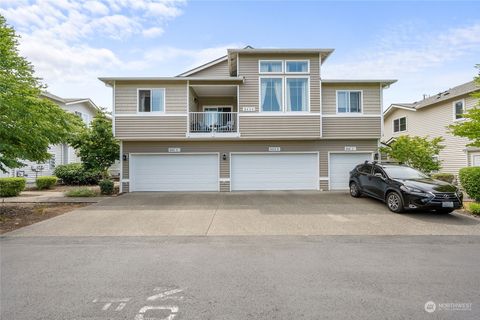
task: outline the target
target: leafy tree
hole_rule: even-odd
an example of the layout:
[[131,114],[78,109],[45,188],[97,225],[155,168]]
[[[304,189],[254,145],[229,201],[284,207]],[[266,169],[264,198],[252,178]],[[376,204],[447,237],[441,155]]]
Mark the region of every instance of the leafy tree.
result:
[[104,113],[99,111],[95,116],[91,124],[90,128],[88,128],[81,133],[75,136],[70,140],[70,144],[75,148],[84,165],[86,170],[99,170],[106,178],[108,169],[119,157],[119,146],[118,142],[114,137],[112,131],[112,126],[111,122]]
[[444,139],[440,137],[434,138],[430,140],[426,137],[411,136],[405,135],[407,136],[400,136],[387,147],[383,147],[379,150],[399,162],[417,169],[425,173],[429,173],[433,171],[437,171],[441,169],[441,164],[437,157],[439,153],[444,147],[441,143]]
[[[479,91],[472,94],[471,96],[479,100],[476,106],[468,110],[464,115],[467,120],[449,126],[450,131],[455,135],[467,138],[472,142],[467,145],[469,146],[476,147],[480,147],[480,91]],[[475,81],[476,85],[480,88],[480,74],[475,77]],[[476,66],[480,71],[480,63]]]
[[42,162],[48,160],[51,156],[48,152],[49,145],[65,142],[72,133],[80,130],[82,124],[77,117],[64,111],[57,105],[51,101],[40,97],[41,92],[45,87],[38,78],[34,77],[34,68],[27,60],[19,55],[18,48],[18,37],[12,27],[8,26],[4,17],[0,15],[0,170],[5,172],[10,168],[20,167],[24,165],[20,159]]

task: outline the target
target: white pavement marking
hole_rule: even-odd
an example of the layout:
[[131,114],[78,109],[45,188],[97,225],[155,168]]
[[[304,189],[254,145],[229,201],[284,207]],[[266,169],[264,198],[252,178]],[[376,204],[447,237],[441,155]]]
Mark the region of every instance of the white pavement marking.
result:
[[327,214],[327,216],[333,220],[337,221],[338,222],[349,222],[350,220],[350,219],[345,217],[341,215]]
[[94,299],[92,302],[94,303],[101,302],[105,303],[102,308],[102,311],[106,311],[109,310],[113,303],[118,303],[118,305],[115,309],[115,311],[120,311],[126,306],[126,302],[130,301],[131,299],[132,298],[127,298],[111,299],[105,298],[107,299]]
[[[173,320],[175,317],[179,309],[177,306],[145,306],[140,309],[138,313],[135,317],[135,320],[143,320],[147,319],[152,320]],[[170,314],[166,317],[162,318],[156,318],[150,317],[146,318],[144,317],[145,313],[150,310],[170,310]]]
[[[154,301],[159,299],[163,300],[168,299],[175,299],[180,300],[184,298],[182,297],[170,297],[170,296],[183,291],[182,289],[175,289],[171,290],[165,291],[155,295],[151,296],[146,299],[149,301]],[[163,290],[160,288],[155,288],[156,291],[161,290]]]

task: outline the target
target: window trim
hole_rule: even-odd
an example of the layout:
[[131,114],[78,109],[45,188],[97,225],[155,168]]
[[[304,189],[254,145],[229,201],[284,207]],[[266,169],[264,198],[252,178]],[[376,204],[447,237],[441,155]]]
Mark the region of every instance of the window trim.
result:
[[[290,60],[285,60],[284,67],[285,74],[298,74],[300,75],[305,74],[309,74],[310,72],[310,59],[288,59]],[[305,72],[290,72],[287,70],[287,66],[288,62],[307,62],[307,71]]]
[[[395,134],[404,132],[408,131],[408,125],[407,116],[402,116],[397,118],[396,118],[392,120],[392,132]],[[400,119],[404,118],[405,118],[405,130],[401,130],[401,129]],[[399,120],[399,131],[395,131],[395,124],[394,124],[396,120]]]
[[[136,103],[136,113],[138,114],[147,116],[148,115],[152,115],[165,114],[166,112],[166,88],[162,87],[152,87],[148,88],[137,88]],[[163,104],[163,111],[139,111],[139,91],[141,90],[150,90],[150,95],[152,98],[152,90],[163,90],[163,97],[164,95]]]
[[457,116],[456,109],[456,103],[461,102],[462,102],[463,106],[463,108],[464,114],[467,110],[466,109],[465,99],[460,99],[452,102],[453,116],[453,120],[454,122],[458,121],[462,121],[466,119],[465,117],[459,118],[455,117]]
[[[364,111],[364,105],[363,90],[351,89],[343,89],[339,90],[335,90],[336,102],[336,115],[339,116],[346,116],[359,115],[363,115]],[[338,93],[341,92],[360,92],[360,96],[361,110],[360,112],[349,112],[351,111],[345,112],[339,112],[339,104]]]
[[[284,60],[278,59],[259,59],[258,62],[258,72],[259,74],[272,75],[276,75],[283,74],[285,70],[285,65]],[[282,67],[282,70],[279,72],[269,72],[261,71],[261,63],[263,62],[280,62]]]
[[[295,113],[293,114],[302,113],[310,113],[310,76],[306,76],[306,75],[302,76],[298,75],[288,75],[290,76],[285,76],[284,87],[284,99],[285,101],[283,111],[285,113]],[[287,79],[307,79],[307,110],[303,111],[288,111],[287,108]]]
[[[267,75],[269,76],[259,76],[258,87],[258,95],[259,109],[259,113],[271,114],[275,114],[284,113],[285,107],[285,85],[284,76],[275,75],[273,76]],[[282,99],[280,109],[279,111],[263,111],[261,97],[261,85],[262,79],[269,79],[272,78],[281,79],[282,83]]]

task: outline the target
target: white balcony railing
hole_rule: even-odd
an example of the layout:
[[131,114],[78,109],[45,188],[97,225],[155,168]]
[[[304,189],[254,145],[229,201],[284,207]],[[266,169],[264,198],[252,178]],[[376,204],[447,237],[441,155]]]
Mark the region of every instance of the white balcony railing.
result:
[[197,133],[200,134],[210,134],[212,135],[224,133],[237,133],[237,112],[190,112],[189,117],[190,133],[193,134]]

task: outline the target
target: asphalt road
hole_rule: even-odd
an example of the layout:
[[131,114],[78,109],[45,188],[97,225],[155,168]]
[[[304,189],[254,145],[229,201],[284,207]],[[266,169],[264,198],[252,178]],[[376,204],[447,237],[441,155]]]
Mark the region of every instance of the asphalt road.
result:
[[[1,320],[69,319],[303,319],[480,319],[480,236],[407,236],[209,237],[7,237],[0,238],[1,252]],[[424,311],[427,301],[434,301],[436,309],[431,314]]]

